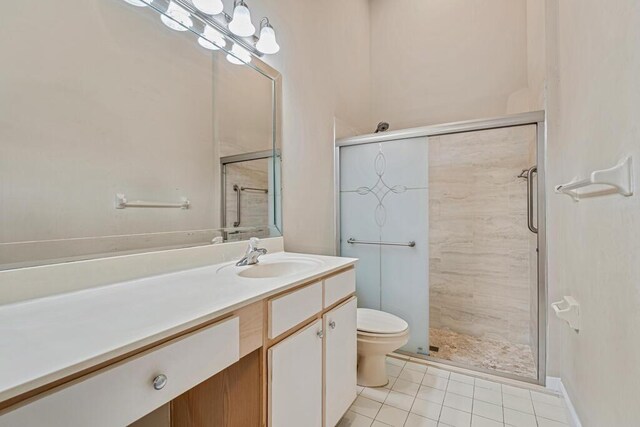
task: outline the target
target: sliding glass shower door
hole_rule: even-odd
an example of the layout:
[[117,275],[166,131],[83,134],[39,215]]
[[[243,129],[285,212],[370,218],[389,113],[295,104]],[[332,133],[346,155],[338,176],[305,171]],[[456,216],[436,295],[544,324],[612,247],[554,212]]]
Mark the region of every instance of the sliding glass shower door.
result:
[[397,315],[409,323],[411,339],[401,352],[445,363],[544,384],[545,375],[545,320],[546,306],[544,214],[544,118],[539,112],[505,118],[412,129],[385,135],[356,137],[338,141],[340,224],[340,254],[357,258],[357,293],[360,307],[377,309]]
[[384,311],[397,315],[409,323],[411,330],[409,342],[402,350],[417,354],[427,354],[429,346],[428,321],[429,317],[428,286],[428,186],[427,159],[428,148],[426,137],[407,140],[342,147],[340,154],[341,255],[360,259],[357,265],[357,294],[360,306]]

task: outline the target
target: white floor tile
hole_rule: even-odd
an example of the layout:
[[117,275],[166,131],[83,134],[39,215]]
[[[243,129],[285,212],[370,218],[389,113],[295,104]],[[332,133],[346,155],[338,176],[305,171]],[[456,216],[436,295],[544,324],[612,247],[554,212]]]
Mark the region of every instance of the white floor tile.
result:
[[442,404],[444,400],[445,392],[437,389],[425,386],[420,386],[419,390],[417,393],[417,398],[437,403]]
[[469,384],[473,385],[475,380],[475,378],[470,376],[458,373],[452,372],[450,375],[449,379],[451,380]]
[[502,393],[495,391],[483,388],[475,387],[474,392],[474,399],[498,405],[502,405]]
[[423,417],[414,413],[410,413],[405,423],[405,427],[437,427],[438,423],[436,421]]
[[369,388],[371,387],[365,387],[359,395],[381,403],[385,401],[389,392],[389,390],[383,387]]
[[455,427],[469,427],[471,422],[471,414],[466,412],[451,408],[447,407],[443,407],[441,413],[439,422]]
[[472,415],[471,427],[502,427],[505,425],[501,422],[497,422],[497,421],[481,417],[476,415]]
[[397,377],[393,376],[389,376],[389,382],[383,387],[390,390],[391,390],[397,379]]
[[505,394],[513,395],[518,397],[525,398],[530,398],[530,395],[529,390],[521,388],[503,384],[502,387],[502,392]]
[[530,391],[532,400],[539,402],[548,404],[556,406],[564,406],[564,400],[561,396],[550,394],[543,393],[535,391]]
[[473,405],[473,414],[482,417],[487,418],[496,421],[503,423],[503,409],[501,406],[477,400],[474,400]]
[[398,408],[406,411],[410,411],[414,401],[414,397],[409,395],[393,391],[391,391],[385,400],[384,404]]
[[449,407],[471,413],[472,407],[472,399],[464,396],[447,392],[444,401],[443,405]]
[[533,405],[531,399],[518,397],[513,395],[503,394],[503,405],[504,407],[531,414],[534,414],[534,410]]
[[538,427],[568,427],[568,424],[562,423],[560,422],[538,417],[537,419],[538,425]]
[[537,427],[536,419],[533,415],[524,413],[510,409],[504,407],[504,420],[506,425],[516,427]]
[[370,426],[373,427],[389,427],[389,424],[386,424],[376,420],[374,420],[372,425]]
[[424,374],[427,370],[427,365],[425,364],[413,362],[407,362],[407,364],[403,368],[423,373]]
[[361,392],[364,388],[365,387],[357,386],[356,387],[357,394],[360,394]]
[[428,373],[434,375],[441,376],[439,377],[449,378],[450,372],[443,369],[438,368],[431,366],[429,366],[427,372]]
[[441,390],[446,390],[448,383],[448,379],[438,376],[427,373],[424,377],[422,381],[422,385],[423,385]]
[[430,419],[434,420],[438,420],[442,409],[442,405],[437,403],[416,398],[411,409],[411,412]]
[[420,386],[419,384],[404,380],[398,378],[393,385],[392,390],[410,395],[415,397],[417,393]]
[[388,405],[383,405],[374,420],[379,421],[394,427],[402,427],[407,419],[408,412]]
[[475,386],[478,387],[487,389],[495,391],[501,391],[501,389],[502,385],[499,383],[482,379],[477,378],[475,381]]
[[405,366],[406,362],[405,360],[397,359],[399,358],[390,357],[386,357],[386,363],[395,365],[400,367],[401,368]]
[[417,371],[408,369],[407,365],[405,367],[401,372],[398,378],[420,384],[422,381],[425,374],[422,372]]
[[360,395],[356,399],[349,410],[359,414],[374,419],[382,405],[382,403],[366,398]]
[[352,411],[348,411],[343,417],[336,427],[370,427],[374,420],[372,419],[356,413]]
[[470,384],[466,383],[457,382],[452,379],[450,379],[448,384],[447,391],[448,392],[457,394],[468,397],[473,397],[474,393],[474,386]]
[[564,407],[552,405],[544,403],[537,401],[533,401],[533,404],[536,416],[539,417],[561,422],[566,423],[567,419],[566,411]]
[[393,364],[387,363],[386,366],[387,371],[387,375],[395,377],[399,376],[403,368],[399,366]]

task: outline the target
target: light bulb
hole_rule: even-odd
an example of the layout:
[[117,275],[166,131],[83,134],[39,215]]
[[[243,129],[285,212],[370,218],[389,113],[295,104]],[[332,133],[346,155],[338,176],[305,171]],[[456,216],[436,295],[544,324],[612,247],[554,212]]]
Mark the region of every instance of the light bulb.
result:
[[164,24],[171,29],[178,31],[187,31],[187,27],[191,27],[193,24],[190,14],[184,9],[182,7],[171,1],[165,13],[166,14],[161,15],[161,19]]
[[261,28],[258,42],[256,44],[256,49],[261,52],[265,54],[273,54],[277,53],[281,49],[276,40],[275,32],[273,28],[265,17],[265,23],[261,25]]
[[250,12],[244,0],[238,0],[235,5],[232,19],[228,27],[230,31],[236,35],[243,37],[252,36],[255,32],[255,28],[251,21]]
[[223,10],[223,5],[222,0],[192,0],[194,6],[205,14],[214,15],[220,14]]
[[208,25],[206,25],[201,37],[198,38],[198,43],[203,47],[210,50],[217,50],[226,46],[226,41],[221,33],[216,30],[212,27]]
[[123,0],[127,3],[134,6],[139,7],[145,7],[153,1],[154,0]]
[[247,64],[247,63],[251,62],[251,56],[249,52],[245,49],[237,44],[233,44],[231,51],[232,54],[227,54],[226,59],[231,63],[237,65]]

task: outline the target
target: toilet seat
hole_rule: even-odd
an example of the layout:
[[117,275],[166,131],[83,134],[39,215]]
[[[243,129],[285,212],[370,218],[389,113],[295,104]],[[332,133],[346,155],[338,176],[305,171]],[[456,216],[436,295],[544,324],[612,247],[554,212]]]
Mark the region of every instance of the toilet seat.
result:
[[377,310],[362,308],[357,308],[357,327],[358,333],[365,335],[402,335],[407,331],[409,326],[406,321],[392,314]]

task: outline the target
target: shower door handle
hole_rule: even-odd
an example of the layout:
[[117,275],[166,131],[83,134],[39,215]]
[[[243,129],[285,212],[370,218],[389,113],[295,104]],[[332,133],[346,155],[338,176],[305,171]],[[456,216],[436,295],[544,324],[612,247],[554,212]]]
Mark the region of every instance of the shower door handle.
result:
[[241,221],[241,190],[240,188],[236,183],[233,187],[234,192],[236,192],[236,220],[233,224],[233,227],[237,227],[240,225]]
[[527,182],[527,224],[530,231],[537,234],[539,229],[534,225],[534,184],[533,174],[537,174],[537,164],[528,169],[526,176]]

